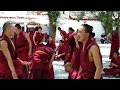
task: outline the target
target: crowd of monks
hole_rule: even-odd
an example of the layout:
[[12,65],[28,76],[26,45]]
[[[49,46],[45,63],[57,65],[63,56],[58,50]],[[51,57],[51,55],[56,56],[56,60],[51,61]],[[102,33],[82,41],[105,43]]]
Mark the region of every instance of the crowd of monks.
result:
[[[107,68],[103,69],[102,61],[102,57],[99,46],[96,42],[95,37],[94,39],[95,34],[93,31],[93,27],[87,24],[82,24],[76,31],[71,27],[68,28],[68,33],[65,31],[60,28],[62,27],[58,27],[58,31],[59,31],[62,37],[60,41],[58,46],[56,46],[54,39],[50,36],[43,32],[42,27],[38,26],[34,30],[30,30],[27,32],[23,31],[19,23],[14,26],[11,22],[5,22],[3,26],[3,32],[1,37],[0,38],[0,79],[54,79],[54,76],[53,61],[62,59],[64,61],[65,71],[69,73],[69,75],[68,79],[102,79],[102,70],[107,74],[113,75],[114,74],[120,74],[120,61],[118,49],[119,49],[119,40],[118,39],[113,39],[116,37],[117,31],[112,35],[114,35],[112,38],[113,42],[111,42],[115,45],[111,46],[112,47],[111,54],[110,53],[111,61],[110,68]],[[47,43],[46,44],[43,42],[47,41]],[[116,41],[116,45],[115,43],[114,41]]]

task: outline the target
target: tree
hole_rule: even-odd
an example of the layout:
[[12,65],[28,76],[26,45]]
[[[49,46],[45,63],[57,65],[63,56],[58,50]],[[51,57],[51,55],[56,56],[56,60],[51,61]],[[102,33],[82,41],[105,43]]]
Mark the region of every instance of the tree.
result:
[[57,20],[60,15],[60,11],[48,11],[49,22],[51,23],[49,23],[50,27],[50,35],[55,39],[56,34],[56,30]]
[[[113,27],[115,27],[120,26],[119,23],[120,25],[120,11],[88,11],[89,13],[93,15],[95,19],[101,21],[103,25],[103,26],[105,29],[105,34],[111,33],[113,29]],[[84,11],[80,12],[80,13],[77,19],[80,20],[84,17],[82,16],[85,16],[86,12]]]
[[113,27],[115,27],[119,26],[120,14],[119,10],[118,12],[116,11],[91,11],[91,15],[92,13],[96,19],[102,22],[105,29],[105,34],[111,33],[113,31]]

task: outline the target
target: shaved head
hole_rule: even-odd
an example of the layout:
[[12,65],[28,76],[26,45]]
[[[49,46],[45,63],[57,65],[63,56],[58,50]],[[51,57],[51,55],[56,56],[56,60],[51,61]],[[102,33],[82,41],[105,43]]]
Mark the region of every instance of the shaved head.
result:
[[7,22],[3,24],[3,32],[5,32],[7,28],[8,28],[12,27],[12,23],[11,22]]

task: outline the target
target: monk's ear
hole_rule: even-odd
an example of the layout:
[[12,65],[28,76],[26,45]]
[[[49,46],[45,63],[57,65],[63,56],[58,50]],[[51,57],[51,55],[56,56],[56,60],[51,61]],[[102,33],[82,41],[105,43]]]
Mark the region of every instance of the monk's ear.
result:
[[88,39],[90,34],[88,32],[87,34],[86,32],[86,36]]

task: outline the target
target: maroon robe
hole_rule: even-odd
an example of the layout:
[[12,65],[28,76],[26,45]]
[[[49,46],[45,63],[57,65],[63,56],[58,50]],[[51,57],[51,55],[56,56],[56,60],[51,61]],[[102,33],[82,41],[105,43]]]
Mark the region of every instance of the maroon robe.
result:
[[[8,47],[11,57],[12,58],[15,69],[18,76],[18,78],[22,78],[22,66],[20,62],[17,58],[17,54],[15,49],[14,51],[14,48],[11,42],[8,37],[4,34],[3,33],[1,40],[0,41],[3,40],[7,41],[8,45]],[[0,51],[0,78],[3,79],[13,79],[10,68],[9,69],[8,63],[6,59],[6,58],[1,50]]]
[[74,70],[69,74],[68,80],[69,79],[76,79],[78,74],[78,71]]
[[65,43],[67,50],[66,49],[66,54],[65,58],[64,63],[69,62],[71,62],[71,60],[73,53],[75,45],[75,41],[73,35],[75,34],[71,34],[67,41],[66,40],[66,45]]
[[[17,51],[17,56],[23,61],[28,61],[28,57],[29,47],[29,43],[28,43],[26,38],[25,37],[25,32],[23,31],[21,31],[19,36],[18,39],[16,34],[14,37],[14,39]],[[23,75],[25,79],[28,78],[28,72],[25,65],[24,67],[23,65]]]
[[49,71],[49,66],[51,57],[54,52],[55,51],[51,48],[46,46],[41,46],[43,47],[38,47],[35,52],[35,54],[34,52],[30,58],[31,62],[31,78],[34,79],[54,79],[54,75],[53,66],[52,67]]
[[[66,48],[65,44],[60,44],[62,45],[59,45],[57,49],[58,55],[61,54],[65,53],[66,49]],[[65,59],[65,55],[61,56],[59,58],[63,60]]]
[[115,75],[120,74],[120,56],[117,60],[113,59],[112,58],[111,63],[113,63],[117,65],[118,65],[118,67],[106,68],[105,68],[102,70],[106,73],[104,74],[111,75]]
[[32,45],[32,52],[34,52],[34,48],[35,46],[33,40],[33,36],[35,32],[35,30],[30,30],[29,32],[30,34],[29,35]]
[[111,49],[109,58],[112,59],[113,57],[113,52],[119,50],[119,31],[115,30],[117,31],[113,31],[112,33],[111,40],[112,38],[111,45]]
[[49,42],[45,45],[49,47],[50,47],[54,50],[56,47],[55,41],[53,39],[49,44]]
[[[93,61],[92,62],[90,60],[92,57],[89,56],[88,52],[91,46],[93,45],[97,45],[98,47],[99,48],[99,46],[97,45],[98,44],[91,40],[90,38],[87,42],[84,49],[84,52],[82,51],[80,52],[80,65],[82,67],[82,72],[80,73],[80,79],[94,79],[94,75],[95,75],[96,68],[95,65]],[[101,56],[100,49],[99,49],[99,55],[100,55],[101,63],[102,64],[102,56]],[[101,79],[102,79],[102,76],[101,76]],[[82,49],[81,50],[82,50]]]
[[37,45],[35,48],[37,48],[41,46],[40,43],[43,39],[45,37],[45,33],[41,32],[43,33],[36,31],[36,34],[35,41]]
[[74,50],[72,55],[71,62],[75,70],[79,71],[80,63],[80,53],[79,55],[81,48],[81,44],[83,43],[79,43],[79,49],[75,47],[77,46],[74,46]]

